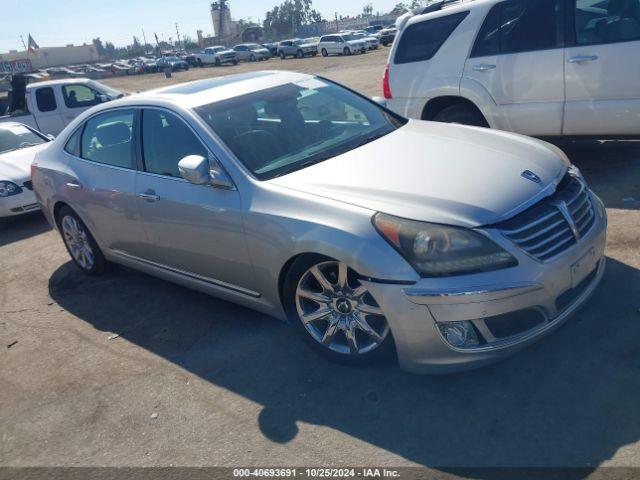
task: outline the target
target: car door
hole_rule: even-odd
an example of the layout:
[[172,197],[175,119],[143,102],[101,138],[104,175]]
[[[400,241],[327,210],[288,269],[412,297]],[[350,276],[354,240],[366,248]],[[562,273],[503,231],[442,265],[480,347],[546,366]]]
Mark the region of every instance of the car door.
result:
[[465,63],[463,82],[469,82],[479,86],[490,95],[495,103],[493,115],[496,128],[532,135],[559,135],[562,131],[562,119],[565,98],[564,83],[564,0],[510,0],[495,5],[489,12],[478,35],[470,56]]
[[640,0],[571,0],[569,44],[565,50],[565,69],[566,99],[563,134],[568,135],[640,135]]
[[241,199],[238,190],[218,188],[210,185],[197,185],[189,183],[180,176],[177,162],[189,155],[202,155],[214,161],[213,156],[201,140],[181,117],[167,110],[155,108],[147,108],[143,111],[141,125],[141,145],[144,170],[138,174],[136,189],[140,197],[138,201],[147,232],[154,244],[153,261],[162,266],[214,284],[224,283],[242,289],[252,289],[254,285],[254,276],[246,245],[242,220]]
[[62,118],[60,110],[59,100],[53,87],[41,87],[34,89],[34,94],[36,112],[32,112],[36,118],[37,125],[39,130],[48,134],[57,135],[61,132],[65,125]]
[[62,91],[63,104],[60,109],[62,118],[65,126],[75,119],[81,113],[91,107],[102,103],[101,94],[95,90],[83,84],[70,84],[62,86],[61,93]]
[[346,42],[344,40],[341,36],[334,36],[333,39],[334,40],[332,44],[332,53],[336,54],[340,54],[342,53],[345,46],[346,46]]
[[67,143],[65,149],[68,159],[67,164],[69,172],[65,187],[65,194],[72,207],[88,225],[101,247],[108,253],[122,253],[144,258],[148,249],[148,239],[140,219],[135,184],[137,166],[134,137],[137,109],[123,108],[100,113],[92,117],[76,130]]

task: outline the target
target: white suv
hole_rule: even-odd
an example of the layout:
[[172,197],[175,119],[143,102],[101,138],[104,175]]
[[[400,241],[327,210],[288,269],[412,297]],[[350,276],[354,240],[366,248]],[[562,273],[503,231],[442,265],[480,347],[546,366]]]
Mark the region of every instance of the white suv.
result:
[[434,3],[418,14],[406,20],[391,51],[382,86],[389,108],[407,117],[491,127],[536,136],[585,135],[640,136],[640,0],[477,0],[472,2],[464,1]]
[[354,53],[366,53],[369,48],[368,42],[349,33],[344,33],[340,34],[326,35],[319,40],[318,49],[324,57],[326,57],[332,54],[345,55],[350,55]]

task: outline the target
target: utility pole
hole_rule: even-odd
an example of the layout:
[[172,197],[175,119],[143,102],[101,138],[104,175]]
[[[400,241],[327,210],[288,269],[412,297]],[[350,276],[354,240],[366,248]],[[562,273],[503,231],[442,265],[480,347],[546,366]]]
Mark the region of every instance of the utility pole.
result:
[[336,11],[335,13],[336,30],[336,32],[339,32],[338,14]]
[[142,29],[143,36],[144,48],[145,56],[147,53],[147,44],[145,32],[143,27]]
[[182,47],[180,37],[180,33],[178,27],[178,23],[176,22],[175,24],[177,36],[178,44],[179,49],[182,50]]

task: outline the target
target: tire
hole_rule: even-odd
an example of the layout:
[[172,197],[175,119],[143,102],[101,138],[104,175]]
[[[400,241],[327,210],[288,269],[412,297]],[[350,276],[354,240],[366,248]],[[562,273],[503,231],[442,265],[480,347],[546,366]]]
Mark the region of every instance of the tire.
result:
[[202,67],[204,66],[202,60],[198,58],[196,62],[198,67],[200,68],[204,68]]
[[57,224],[67,251],[76,265],[85,273],[89,275],[96,276],[103,274],[108,269],[108,263],[91,233],[83,222],[71,208],[63,206],[57,216]]
[[219,58],[215,58],[215,62],[214,62],[217,67],[221,66],[221,62]]
[[321,51],[322,56],[324,57],[328,57],[328,52],[324,47]]
[[352,54],[351,50],[347,47],[345,47],[343,51],[343,54],[346,56],[350,56]]
[[286,56],[284,52],[280,51],[279,54],[279,56],[281,60],[285,60],[286,58]]
[[256,58],[254,54],[251,54],[250,59],[249,58],[250,62],[256,62]]
[[390,44],[387,42],[382,42],[382,44],[385,48],[386,47]]
[[[290,268],[285,279],[283,290],[283,301],[289,320],[306,342],[314,349],[330,360],[338,363],[350,365],[363,365],[389,358],[394,351],[393,337],[387,321],[380,308],[371,295],[359,282],[357,274],[343,263],[318,255],[307,255],[297,259]],[[303,323],[302,316],[310,319],[320,311],[328,311],[325,315]],[[328,290],[317,280],[317,273],[323,278]],[[329,303],[319,302],[317,298],[328,299]],[[344,272],[344,276],[340,275],[341,268]],[[340,278],[344,278],[342,287]]]
[[237,59],[233,61],[233,65],[237,66],[239,63],[239,59],[238,61]]
[[304,58],[304,54],[302,50],[298,50],[296,54],[296,56],[299,60],[300,59]]
[[313,52],[312,55],[312,57],[317,57],[318,53],[317,52]]
[[445,123],[456,123],[473,126],[484,127],[488,128],[489,126],[482,114],[465,104],[457,104],[446,107],[438,112],[433,118],[433,121]]

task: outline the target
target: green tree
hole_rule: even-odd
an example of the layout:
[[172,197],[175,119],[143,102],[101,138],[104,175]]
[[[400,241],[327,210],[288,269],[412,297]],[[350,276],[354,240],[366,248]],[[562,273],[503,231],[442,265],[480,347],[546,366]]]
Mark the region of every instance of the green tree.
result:
[[362,17],[369,17],[373,15],[373,6],[372,4],[368,4],[363,7]]
[[270,11],[265,14],[265,19],[263,23],[263,27],[267,36],[274,37],[281,37],[293,35],[297,27],[299,26],[322,21],[322,15],[312,8],[312,0],[286,0],[280,5],[275,7]]
[[99,37],[94,39],[93,40],[92,42],[95,47],[99,57],[102,58],[106,57],[106,54],[105,47],[101,39]]
[[409,10],[407,6],[403,3],[397,3],[394,8],[391,10],[390,15],[401,15],[405,13]]

